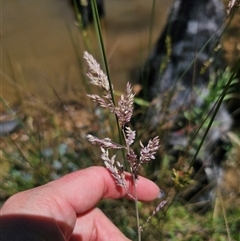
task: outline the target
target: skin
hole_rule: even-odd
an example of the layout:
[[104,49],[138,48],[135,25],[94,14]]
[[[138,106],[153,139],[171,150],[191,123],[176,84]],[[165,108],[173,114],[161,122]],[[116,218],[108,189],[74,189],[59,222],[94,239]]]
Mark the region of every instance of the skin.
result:
[[[103,198],[117,199],[127,197],[126,192],[123,188],[116,186],[115,182],[108,170],[102,167],[91,167],[67,175],[57,180],[48,183],[42,186],[15,194],[5,202],[1,210],[1,221],[0,230],[3,236],[2,241],[9,240],[44,240],[99,241],[123,241],[128,240],[112,222],[105,216],[101,210],[94,206]],[[158,186],[151,181],[140,176],[137,185],[137,191],[138,199],[142,201],[151,201],[158,197],[160,191]],[[134,197],[134,190],[130,174],[127,174],[126,177],[130,192]]]

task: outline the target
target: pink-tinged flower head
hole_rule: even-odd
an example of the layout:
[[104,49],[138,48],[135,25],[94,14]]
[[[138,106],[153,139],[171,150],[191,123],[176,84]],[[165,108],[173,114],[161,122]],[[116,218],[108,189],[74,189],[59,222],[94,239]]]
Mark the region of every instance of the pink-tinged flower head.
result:
[[113,141],[109,138],[100,139],[92,135],[88,134],[86,137],[89,142],[94,145],[97,145],[104,148],[109,149],[120,149],[124,148],[124,147],[116,143],[112,142]]
[[125,178],[125,174],[123,168],[123,167],[118,161],[116,162],[117,166],[115,165],[115,161],[116,155],[112,156],[112,158],[109,158],[109,154],[108,150],[105,150],[105,149],[101,147],[102,154],[101,155],[101,159],[103,160],[106,167],[111,173],[113,177],[114,178],[117,185],[122,187],[126,189],[127,189],[127,186]]
[[160,147],[159,141],[160,142],[158,135],[151,140],[150,139],[146,147],[145,148],[141,141],[140,144],[141,148],[140,155],[140,163],[148,163],[151,159],[155,159],[155,156],[154,156]]
[[132,87],[131,87],[130,83],[127,83],[126,90],[126,94],[121,96],[118,102],[118,106],[115,109],[115,113],[117,116],[121,127],[124,127],[126,123],[130,122],[131,118],[132,118],[133,110],[134,99],[134,95],[132,91]]
[[90,83],[99,87],[103,89],[108,92],[110,90],[108,78],[105,73],[101,70],[100,66],[97,62],[93,57],[92,55],[85,51],[84,54],[84,59],[86,60],[88,68],[87,74],[86,74],[89,78],[90,79]]
[[127,146],[131,146],[134,142],[136,135],[136,131],[131,130],[131,128],[129,127],[125,127],[126,138],[126,142]]

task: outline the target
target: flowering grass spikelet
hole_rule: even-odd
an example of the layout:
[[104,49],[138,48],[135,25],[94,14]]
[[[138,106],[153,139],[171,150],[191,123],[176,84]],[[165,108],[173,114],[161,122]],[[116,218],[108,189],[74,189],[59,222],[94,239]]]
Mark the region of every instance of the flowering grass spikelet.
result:
[[136,179],[138,179],[138,169],[139,167],[138,156],[137,156],[132,148],[129,148],[129,150],[126,156],[127,161],[129,162],[131,171],[135,178]]
[[136,131],[131,130],[131,128],[129,127],[125,127],[126,138],[126,142],[127,146],[131,146],[134,142],[136,135]]
[[103,160],[106,167],[111,173],[114,178],[117,185],[122,187],[126,189],[127,189],[127,185],[126,183],[125,176],[122,165],[118,162],[116,167],[115,162],[116,155],[112,156],[111,160],[109,157],[109,153],[107,149],[106,151],[105,149],[101,147],[102,155],[101,154],[101,159]]
[[[134,95],[130,83],[127,83],[126,88],[126,93],[121,95],[118,101],[118,105],[115,106],[113,94],[109,86],[107,77],[100,68],[100,66],[92,56],[86,52],[84,52],[84,59],[87,61],[88,69],[87,75],[90,79],[90,83],[99,87],[104,92],[102,97],[96,94],[86,95],[89,97],[102,108],[107,108],[111,113],[115,113],[118,124],[119,130],[124,138],[125,144],[121,145],[112,141],[110,138],[105,138],[101,139],[89,134],[86,137],[91,144],[100,146],[101,152],[101,158],[103,161],[106,168],[108,169],[115,181],[116,185],[125,189],[127,195],[135,201],[137,225],[138,225],[138,234],[140,239],[143,226],[140,227],[139,220],[137,190],[136,188],[138,179],[138,174],[140,165],[147,163],[154,159],[154,156],[159,148],[159,136],[155,137],[148,142],[147,146],[144,146],[141,141],[140,144],[141,148],[139,157],[130,146],[134,143],[136,136],[136,131],[131,129],[127,124],[129,123],[133,115]],[[127,151],[123,151],[124,158],[129,165],[131,173],[131,181],[134,185],[134,194],[131,194],[128,187],[123,164],[116,160],[116,154],[109,158],[109,149],[124,149]],[[159,204],[154,212],[147,221],[160,209],[166,204],[163,202]]]
[[227,11],[228,16],[232,15],[240,6],[240,0],[229,0],[228,4]]
[[141,141],[140,144],[141,148],[140,155],[140,162],[143,163],[148,163],[151,159],[155,159],[155,156],[154,156],[159,148],[160,148],[159,141],[160,141],[158,135],[151,140],[150,139],[146,147],[145,148]]
[[[167,202],[168,201],[164,200],[160,202],[154,210],[151,215],[152,216],[149,216],[146,222],[146,224],[149,223],[150,219],[158,213],[156,212],[159,212],[166,204]],[[142,233],[144,226],[144,225],[140,226],[140,230]]]
[[93,57],[92,55],[85,51],[84,54],[84,59],[86,60],[88,68],[87,74],[86,74],[89,79],[90,79],[90,83],[99,87],[103,89],[108,92],[110,89],[109,85],[108,78],[105,73],[101,70],[100,66],[97,62]]
[[108,108],[109,106],[109,105],[104,99],[99,96],[95,94],[90,94],[92,95],[87,94],[87,96],[93,100],[93,102],[97,103],[98,105],[104,108]]
[[125,148],[125,147],[113,142],[111,142],[113,141],[109,138],[100,139],[92,135],[88,134],[86,137],[89,142],[91,142],[91,144],[100,146],[101,147],[108,149],[120,149]]
[[113,100],[107,77],[100,68],[100,66],[92,56],[88,53],[84,51],[84,58],[87,62],[88,68],[87,75],[90,79],[90,83],[99,87],[105,92],[102,97],[96,94],[86,95],[89,97],[102,108],[107,108],[111,112],[116,114],[118,122],[121,128],[125,142],[126,146],[124,146],[114,142],[109,138],[100,139],[90,134],[86,136],[87,140],[93,144],[100,146],[102,152],[101,157],[106,167],[111,173],[114,178],[117,185],[122,187],[126,190],[128,195],[135,200],[138,200],[133,197],[127,189],[124,171],[123,166],[119,161],[115,161],[116,155],[112,156],[110,159],[108,149],[126,149],[127,151],[125,155],[126,160],[128,161],[134,182],[138,179],[138,170],[140,165],[146,163],[155,158],[154,156],[156,152],[160,146],[158,136],[149,141],[145,148],[140,141],[141,149],[140,154],[140,158],[136,155],[134,151],[130,146],[134,143],[136,135],[136,131],[134,131],[129,127],[126,124],[130,122],[133,114],[134,96],[130,82],[126,84],[126,93],[121,95],[118,101],[118,105],[115,107]]
[[126,95],[121,95],[120,99],[118,101],[118,105],[115,110],[115,114],[117,115],[121,127],[124,127],[126,123],[130,122],[131,118],[132,118],[133,110],[134,99],[134,95],[132,91],[132,87],[131,87],[130,83],[127,83],[126,90]]

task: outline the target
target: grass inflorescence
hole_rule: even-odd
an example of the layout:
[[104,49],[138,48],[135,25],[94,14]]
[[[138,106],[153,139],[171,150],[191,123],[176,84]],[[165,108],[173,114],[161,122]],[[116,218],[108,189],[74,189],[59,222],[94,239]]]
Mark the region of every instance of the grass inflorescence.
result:
[[[127,189],[124,175],[127,165],[134,181],[137,186],[138,174],[145,175],[155,181],[165,191],[167,203],[162,207],[163,202],[155,201],[147,205],[138,202],[135,196],[131,196],[129,200],[104,200],[98,205],[114,223],[132,240],[162,240],[239,240],[240,215],[239,188],[239,161],[240,155],[239,126],[237,125],[236,131],[228,133],[233,147],[226,146],[227,154],[227,159],[223,166],[224,170],[223,181],[217,185],[216,196],[211,208],[203,215],[193,212],[192,203],[188,202],[178,203],[177,199],[179,193],[197,183],[192,177],[191,161],[195,155],[202,157],[201,149],[197,152],[212,117],[207,112],[210,107],[218,105],[220,95],[223,101],[228,101],[234,98],[239,98],[239,94],[233,92],[235,85],[238,67],[218,72],[218,82],[210,81],[208,88],[208,93],[202,93],[200,89],[194,89],[204,100],[204,108],[195,107],[184,110],[182,114],[189,123],[195,123],[189,127],[194,128],[193,135],[189,135],[185,149],[180,150],[182,155],[178,156],[177,165],[171,153],[166,151],[164,145],[167,141],[164,134],[170,123],[163,121],[157,130],[145,129],[143,123],[138,123],[137,133],[129,121],[136,114],[133,108],[134,102],[144,103],[144,108],[136,111],[145,111],[151,104],[143,99],[136,99],[131,85],[127,84],[125,93],[117,99],[113,94],[112,86],[108,68],[104,67],[102,72],[99,64],[89,54],[85,53],[85,58],[95,72],[88,71],[88,76],[93,84],[102,89],[95,95],[95,89],[85,84],[90,89],[89,96],[100,107],[84,105],[89,102],[82,96],[74,99],[82,99],[81,103],[67,103],[59,99],[58,104],[46,103],[20,93],[25,102],[20,111],[15,113],[10,107],[4,104],[5,109],[11,117],[23,120],[19,131],[1,139],[1,202],[11,195],[19,191],[38,186],[55,179],[67,173],[93,165],[105,165],[119,186]],[[102,57],[103,66],[108,65],[98,16],[94,14],[95,24],[99,41],[99,52]],[[239,1],[228,1],[228,17],[232,19],[239,9]],[[161,71],[165,68],[172,50],[171,39],[166,39],[167,55],[161,66]],[[80,30],[88,42],[87,29],[82,29],[80,23]],[[231,81],[230,88],[226,89],[226,93],[222,95],[229,79]],[[90,52],[91,47],[87,41],[84,48]],[[81,63],[83,53],[76,53]],[[91,143],[100,146],[100,148],[93,148]],[[216,122],[212,121],[211,126],[218,126]],[[164,112],[169,110],[169,106],[165,106]],[[150,35],[149,46],[153,43]],[[136,211],[138,218],[138,223],[136,223]],[[157,5],[153,0],[153,8]],[[83,63],[80,68],[83,73]],[[168,92],[164,98],[168,99]],[[98,82],[101,77],[103,82]]]

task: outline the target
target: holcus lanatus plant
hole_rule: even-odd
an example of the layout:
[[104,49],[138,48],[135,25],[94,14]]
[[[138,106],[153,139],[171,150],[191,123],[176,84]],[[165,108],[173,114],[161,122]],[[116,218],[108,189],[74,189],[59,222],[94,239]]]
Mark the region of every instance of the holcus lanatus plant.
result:
[[[137,199],[136,188],[134,196],[129,192],[126,181],[124,167],[122,162],[116,160],[116,155],[109,157],[109,149],[123,149],[125,154],[124,158],[129,164],[133,182],[135,187],[137,183],[139,167],[143,164],[146,164],[155,159],[155,155],[160,147],[160,141],[158,136],[157,136],[150,140],[146,146],[140,141],[141,150],[138,156],[131,147],[134,142],[136,135],[136,131],[131,129],[128,125],[132,117],[134,100],[134,94],[130,83],[127,83],[126,88],[126,93],[119,98],[117,105],[115,105],[113,97],[113,87],[105,73],[101,70],[100,66],[94,58],[88,52],[84,52],[84,59],[86,60],[88,68],[87,75],[90,80],[90,83],[98,87],[102,91],[103,95],[92,94],[86,95],[89,97],[98,105],[103,108],[108,109],[110,112],[115,114],[124,140],[124,144],[119,144],[113,141],[109,138],[99,139],[99,138],[89,134],[87,136],[87,140],[93,144],[98,145],[101,149],[101,159],[103,160],[106,167],[110,172],[115,180],[116,185],[120,186],[125,189],[128,195],[135,201],[138,230],[139,241],[141,238],[141,232],[143,228],[139,226],[139,221],[137,205]],[[156,208],[150,218],[161,208],[165,205],[166,201],[162,201]]]

